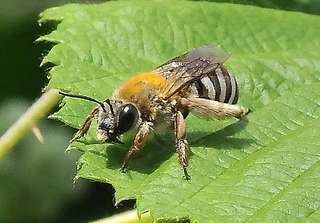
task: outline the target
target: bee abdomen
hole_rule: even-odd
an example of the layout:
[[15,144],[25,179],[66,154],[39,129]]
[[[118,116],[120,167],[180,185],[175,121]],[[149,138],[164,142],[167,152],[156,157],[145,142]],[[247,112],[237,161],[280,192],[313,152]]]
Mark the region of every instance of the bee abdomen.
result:
[[193,95],[197,97],[213,100],[230,104],[236,104],[238,100],[239,94],[237,83],[235,77],[228,72],[222,65],[214,71],[209,74],[201,79],[194,82],[191,86],[191,90]]

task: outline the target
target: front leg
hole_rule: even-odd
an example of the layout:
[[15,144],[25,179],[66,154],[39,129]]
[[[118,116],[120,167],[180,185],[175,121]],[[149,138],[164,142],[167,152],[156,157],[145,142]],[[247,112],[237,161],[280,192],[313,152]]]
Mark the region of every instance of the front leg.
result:
[[186,126],[185,121],[181,112],[179,110],[175,115],[175,126],[176,146],[176,151],[178,155],[179,162],[183,169],[185,177],[186,180],[190,179],[190,177],[187,171],[188,161],[188,152],[189,148],[188,143],[186,137]]
[[99,108],[97,107],[95,107],[86,118],[84,122],[80,128],[74,136],[70,141],[70,143],[71,143],[80,138],[84,136],[88,131],[91,125],[92,121],[95,117],[98,112],[99,112]]
[[133,145],[131,147],[127,153],[123,161],[122,168],[121,166],[121,171],[125,171],[128,165],[129,160],[138,152],[142,149],[146,142],[149,134],[151,130],[152,123],[150,122],[143,122],[139,127],[138,131],[134,139]]

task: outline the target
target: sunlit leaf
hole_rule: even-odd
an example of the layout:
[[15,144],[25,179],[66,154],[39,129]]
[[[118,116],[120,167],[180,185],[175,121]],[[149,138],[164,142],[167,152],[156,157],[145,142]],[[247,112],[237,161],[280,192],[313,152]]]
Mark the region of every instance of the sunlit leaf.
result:
[[[148,70],[189,49],[206,44],[219,44],[232,55],[225,65],[237,76],[241,94],[240,103],[252,109],[247,121],[208,121],[188,116],[188,137],[191,143],[190,173],[192,177],[191,181],[184,181],[174,150],[174,144],[158,135],[151,140],[149,144],[130,164],[130,171],[125,174],[118,172],[122,159],[130,144],[128,139],[123,147],[97,144],[94,127],[86,138],[70,146],[84,152],[79,162],[78,177],[109,183],[115,187],[117,201],[130,198],[137,198],[137,208],[141,211],[150,210],[155,219],[175,219],[185,217],[202,222],[301,222],[319,218],[320,196],[320,141],[319,136],[320,116],[320,17],[299,13],[280,11],[255,7],[207,2],[157,1],[121,1],[95,5],[68,5],[47,10],[41,15],[41,22],[60,21],[56,30],[40,39],[57,43],[43,61],[56,64],[51,71],[49,86],[91,96],[101,100],[109,97],[119,83],[136,73]],[[78,127],[94,105],[88,102],[66,98],[64,107],[54,116],[73,127]]]

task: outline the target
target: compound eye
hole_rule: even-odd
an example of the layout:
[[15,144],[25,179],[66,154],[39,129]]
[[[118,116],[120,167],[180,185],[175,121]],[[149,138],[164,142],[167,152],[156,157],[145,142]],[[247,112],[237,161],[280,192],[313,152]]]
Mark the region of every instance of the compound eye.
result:
[[138,116],[138,112],[137,108],[133,105],[132,104],[128,104],[121,107],[120,110],[117,129],[118,134],[121,134],[127,131],[132,127],[136,120]]

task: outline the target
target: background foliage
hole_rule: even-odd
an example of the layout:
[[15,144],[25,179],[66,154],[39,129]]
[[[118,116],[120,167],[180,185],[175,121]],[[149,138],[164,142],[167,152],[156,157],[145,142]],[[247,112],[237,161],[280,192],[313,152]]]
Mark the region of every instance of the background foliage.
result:
[[[78,169],[78,176],[101,182],[112,183],[116,190],[117,201],[130,198],[137,198],[137,208],[141,211],[150,210],[155,219],[166,221],[186,217],[203,222],[216,222],[227,221],[234,222],[311,221],[319,217],[319,153],[318,149],[319,95],[319,38],[320,18],[311,15],[246,6],[208,2],[160,1],[123,1],[94,5],[70,5],[45,11],[40,22],[59,21],[56,31],[42,37],[40,40],[57,43],[43,60],[57,65],[50,71],[49,86],[87,95],[104,100],[120,82],[135,73],[151,69],[172,57],[194,47],[210,43],[218,43],[233,55],[226,65],[237,75],[241,90],[241,104],[254,109],[246,121],[206,121],[191,117],[188,121],[192,151],[190,170],[192,181],[182,181],[182,174],[174,153],[173,144],[164,142],[157,136],[131,164],[129,174],[120,174],[118,170],[123,156],[130,144],[128,139],[125,146],[97,144],[93,127],[90,136],[70,146],[83,152]],[[73,127],[78,127],[93,105],[83,101],[65,100],[66,105],[54,116]]]
[[[73,168],[74,162],[76,157],[70,156],[62,156],[63,152],[59,148],[67,146],[67,138],[71,134],[64,129],[62,129],[45,122],[40,127],[44,132],[45,144],[40,144],[33,135],[29,136],[19,144],[14,152],[1,161],[0,166],[0,180],[2,183],[0,185],[0,222],[23,222],[32,219],[36,222],[40,222],[43,219],[52,219],[56,217],[57,213],[61,212],[64,205],[64,198],[73,199],[77,196],[81,196],[80,187],[76,190],[72,190]],[[2,119],[0,126],[1,132],[23,113],[27,107],[27,103],[23,101],[14,100],[5,102],[1,107],[0,112]],[[23,211],[18,211],[21,207],[22,200],[24,204]],[[58,164],[62,168],[53,168]]]

